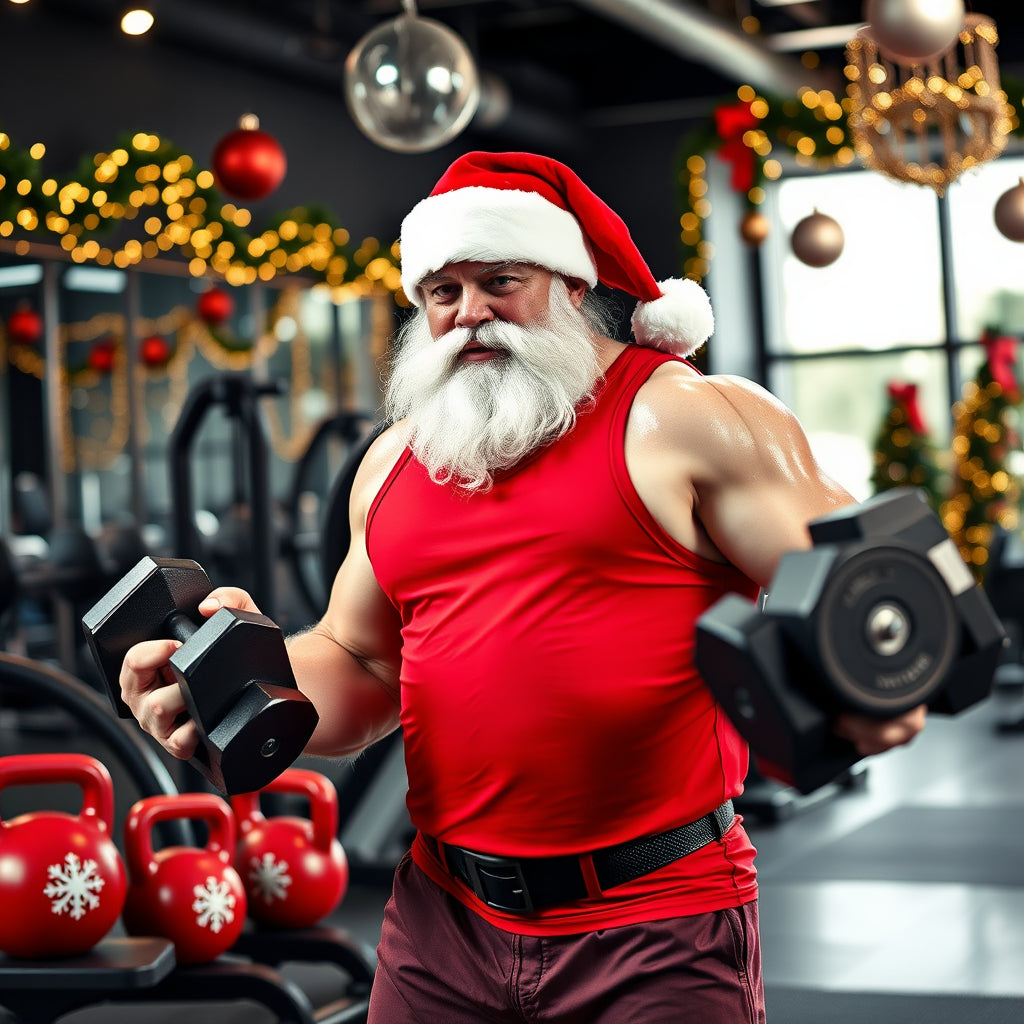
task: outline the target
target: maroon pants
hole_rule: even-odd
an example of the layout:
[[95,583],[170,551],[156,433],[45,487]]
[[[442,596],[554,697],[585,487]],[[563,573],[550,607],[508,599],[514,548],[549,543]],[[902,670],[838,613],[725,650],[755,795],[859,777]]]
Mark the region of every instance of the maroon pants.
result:
[[765,1020],[756,903],[716,912],[566,936],[529,937],[494,928],[431,881],[407,856],[397,868],[393,895],[386,908],[369,1013],[369,1024],[515,1024],[519,1022],[574,1024],[762,1024]]

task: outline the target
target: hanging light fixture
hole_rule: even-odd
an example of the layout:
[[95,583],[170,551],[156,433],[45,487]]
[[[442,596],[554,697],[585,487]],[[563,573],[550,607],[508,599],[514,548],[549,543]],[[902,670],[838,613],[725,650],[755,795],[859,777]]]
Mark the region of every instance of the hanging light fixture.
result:
[[127,9],[121,17],[120,26],[123,33],[130,36],[140,36],[146,34],[152,27],[154,23],[154,15],[148,7],[139,6]]
[[465,42],[453,31],[439,22],[418,16],[414,0],[402,0],[403,13],[366,34],[348,55],[345,66],[344,82],[347,105],[356,125],[367,137],[384,148],[403,153],[418,153],[433,150],[454,139],[467,126],[478,108],[480,93],[478,70]]
[[848,90],[851,107],[848,123],[856,152],[866,166],[894,179],[932,187],[939,195],[964,172],[996,157],[1005,147],[1012,124],[1006,93],[1002,91],[995,49],[999,39],[993,20],[983,15],[967,14],[958,37],[946,50],[915,63],[902,63],[885,54],[869,25],[859,31],[846,47]]

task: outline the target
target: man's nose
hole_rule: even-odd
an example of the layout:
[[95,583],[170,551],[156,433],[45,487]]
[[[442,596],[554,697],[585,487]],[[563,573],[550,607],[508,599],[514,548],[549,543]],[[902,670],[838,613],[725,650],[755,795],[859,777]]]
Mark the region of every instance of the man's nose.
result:
[[472,327],[494,320],[494,315],[489,303],[489,298],[484,290],[471,286],[464,287],[460,298],[456,321],[456,326],[463,327]]

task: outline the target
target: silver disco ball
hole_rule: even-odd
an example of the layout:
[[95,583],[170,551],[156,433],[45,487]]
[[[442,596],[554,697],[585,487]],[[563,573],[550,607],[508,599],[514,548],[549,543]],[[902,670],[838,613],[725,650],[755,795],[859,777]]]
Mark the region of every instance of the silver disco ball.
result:
[[414,153],[434,150],[454,138],[466,127],[477,109],[480,95],[479,79],[475,63],[461,37],[439,22],[406,13],[369,32],[351,51],[345,63],[345,94],[350,113],[360,130],[378,145],[397,152]]

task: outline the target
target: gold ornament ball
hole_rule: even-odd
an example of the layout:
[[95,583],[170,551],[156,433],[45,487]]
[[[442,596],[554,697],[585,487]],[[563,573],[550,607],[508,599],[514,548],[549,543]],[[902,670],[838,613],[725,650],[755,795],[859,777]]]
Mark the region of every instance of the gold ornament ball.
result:
[[912,65],[922,64],[944,52],[956,42],[965,20],[965,6],[963,0],[866,0],[864,14],[871,34],[884,55],[898,63]]
[[1024,178],[1021,178],[1019,184],[1011,188],[1002,194],[995,205],[994,218],[997,229],[1008,239],[1015,242],[1024,242]]
[[802,262],[811,267],[820,268],[830,265],[841,255],[845,240],[842,228],[834,218],[815,210],[796,225],[791,237],[791,246],[794,253]]
[[742,239],[748,246],[758,247],[765,241],[770,232],[770,220],[766,215],[757,210],[751,210],[746,213],[741,220],[739,227],[739,232]]

